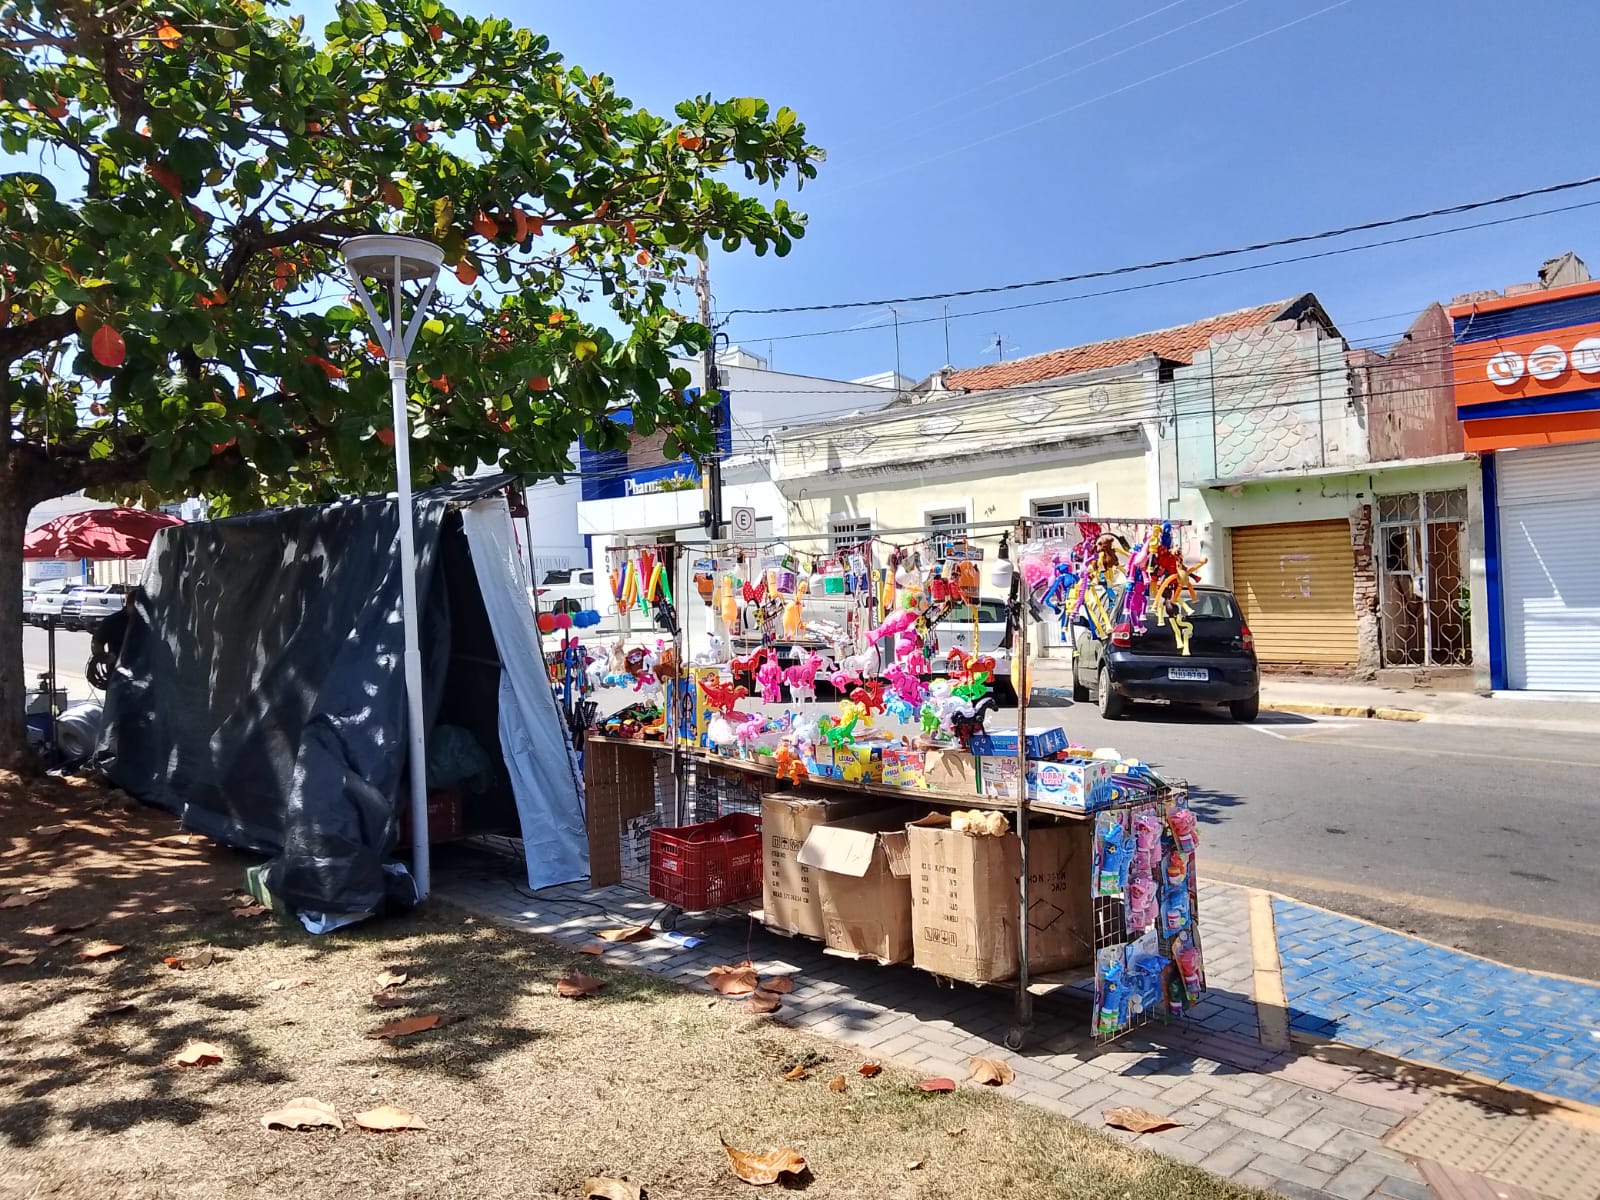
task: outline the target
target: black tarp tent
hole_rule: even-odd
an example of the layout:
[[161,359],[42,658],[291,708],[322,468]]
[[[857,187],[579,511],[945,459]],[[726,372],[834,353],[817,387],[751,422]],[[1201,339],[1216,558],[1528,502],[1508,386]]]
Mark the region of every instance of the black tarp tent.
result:
[[[184,826],[241,849],[269,856],[268,887],[293,909],[321,913],[355,913],[380,908],[385,892],[383,865],[394,853],[406,774],[405,704],[395,498],[374,497],[197,522],[162,532],[154,542],[106,703],[106,720],[96,760],[110,780],[144,802],[179,814]],[[507,552],[509,476],[489,476],[422,491],[415,496],[425,702],[430,728],[448,691],[450,707],[489,713],[479,726],[504,764],[504,828],[484,830],[528,835],[530,883],[580,877],[573,844],[583,831],[577,777],[541,662],[530,610],[518,555]],[[470,652],[462,670],[451,659],[455,643]]]

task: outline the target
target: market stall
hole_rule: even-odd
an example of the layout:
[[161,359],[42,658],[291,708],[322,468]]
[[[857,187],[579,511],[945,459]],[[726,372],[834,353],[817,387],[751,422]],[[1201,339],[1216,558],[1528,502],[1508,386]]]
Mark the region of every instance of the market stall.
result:
[[[783,543],[676,546],[676,588],[658,551],[630,548],[610,572],[619,607],[652,613],[648,635],[561,660],[561,675],[606,710],[626,696],[621,715],[599,716],[586,741],[586,791],[592,882],[637,886],[677,912],[757,912],[769,930],[820,940],[830,953],[923,969],[943,979],[1015,989],[1014,1045],[1025,1039],[1036,993],[1094,983],[1096,1036],[1106,1040],[1150,1020],[1178,1016],[1205,992],[1196,889],[1194,823],[1184,787],[1139,762],[1071,745],[1062,729],[1028,720],[1027,639],[1044,620],[1115,637],[1113,618],[1170,623],[1183,645],[1193,581],[1177,522],[1082,518],[1053,529],[1028,521],[963,530],[892,530],[853,548]],[[1015,685],[1016,721],[1002,729],[993,692],[1001,681]],[[703,619],[703,640],[693,648],[684,629]],[[992,608],[1005,616],[998,630],[982,618]],[[1002,599],[983,597],[985,578]]]

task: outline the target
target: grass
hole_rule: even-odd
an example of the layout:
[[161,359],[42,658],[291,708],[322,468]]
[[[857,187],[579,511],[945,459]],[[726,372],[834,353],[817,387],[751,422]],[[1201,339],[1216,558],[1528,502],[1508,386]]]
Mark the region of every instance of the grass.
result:
[[[0,893],[46,887],[44,903],[0,911],[0,947],[38,951],[35,964],[0,970],[0,1197],[186,1198],[191,1197],[578,1197],[588,1175],[629,1176],[657,1200],[759,1194],[730,1176],[718,1138],[748,1150],[792,1145],[810,1162],[809,1196],[986,1200],[997,1197],[1230,1200],[1255,1194],[987,1090],[928,1096],[892,1068],[867,1080],[859,1057],[745,1010],[476,919],[439,902],[414,916],[315,939],[268,917],[241,921],[227,912],[246,860],[198,840],[184,842],[163,814],[129,808],[95,790],[48,783],[43,790],[0,779]],[[347,1122],[345,1131],[268,1132],[258,1118],[302,1094],[333,1104]],[[350,1123],[354,1113],[386,1103],[410,1110],[429,1124],[428,1132],[366,1133]],[[459,1023],[391,1042],[365,1036],[393,1018],[430,1011],[461,1016]],[[210,1068],[176,1069],[170,1059],[193,1038],[221,1047],[226,1061]],[[575,970],[608,980],[596,999],[562,1000],[553,984]],[[371,1001],[382,971],[404,971],[404,1008],[381,1010]],[[220,952],[213,966],[178,972],[161,960],[212,946]],[[76,958],[83,944],[100,939],[127,945],[121,953],[96,962]],[[93,919],[96,924],[51,947],[44,926]],[[782,1072],[799,1062],[810,1066],[805,1080],[785,1081]],[[122,1002],[135,1006],[115,1016],[95,1015]],[[829,1091],[828,1080],[843,1075],[846,1091]]]

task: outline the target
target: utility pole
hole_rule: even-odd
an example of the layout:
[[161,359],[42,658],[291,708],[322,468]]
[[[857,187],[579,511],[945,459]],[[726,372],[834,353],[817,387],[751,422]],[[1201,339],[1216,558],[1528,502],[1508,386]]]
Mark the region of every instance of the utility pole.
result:
[[702,522],[708,537],[714,541],[720,538],[724,522],[722,488],[722,471],[720,433],[721,419],[720,380],[716,359],[716,337],[712,327],[712,313],[707,256],[701,255],[695,282],[698,304],[698,321],[711,333],[703,355],[702,398],[713,401],[712,421],[716,444],[709,459],[702,458],[702,472],[705,483],[705,508],[702,512]]
[[943,307],[943,323],[945,358],[945,366],[953,365],[950,349],[949,330],[949,305],[947,301]]
[[895,370],[894,387],[898,391],[900,387],[901,369],[901,350],[898,308],[889,305],[889,310],[893,319],[895,354]]

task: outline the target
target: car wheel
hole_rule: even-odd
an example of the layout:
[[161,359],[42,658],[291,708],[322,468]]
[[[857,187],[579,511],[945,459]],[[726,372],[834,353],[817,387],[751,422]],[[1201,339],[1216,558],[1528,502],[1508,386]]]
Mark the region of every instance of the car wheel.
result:
[[1235,721],[1246,723],[1254,722],[1258,718],[1260,707],[1260,696],[1258,692],[1247,699],[1231,702],[1228,706],[1230,714]]
[[1126,700],[1115,692],[1111,684],[1108,670],[1103,664],[1097,678],[1097,698],[1099,710],[1103,720],[1119,720],[1126,712]]

